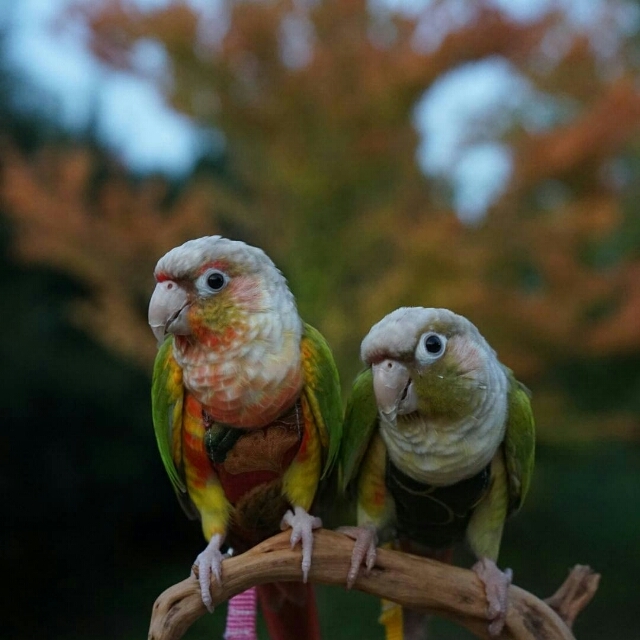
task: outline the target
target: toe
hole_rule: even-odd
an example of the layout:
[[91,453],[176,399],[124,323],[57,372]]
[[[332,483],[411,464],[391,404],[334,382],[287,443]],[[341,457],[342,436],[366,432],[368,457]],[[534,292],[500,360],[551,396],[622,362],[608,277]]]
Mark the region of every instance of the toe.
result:
[[487,602],[487,616],[491,621],[488,629],[491,636],[495,637],[499,635],[504,627],[508,608],[508,589],[512,580],[512,572],[509,568],[504,572],[500,571],[493,561],[486,558],[481,558],[472,568],[484,585]]
[[357,579],[363,563],[369,571],[374,567],[377,555],[377,535],[374,527],[366,525],[358,527],[341,527],[337,530],[355,540],[354,548],[353,548],[350,567],[347,577],[347,588],[351,588]]
[[307,582],[309,572],[311,564],[313,545],[313,530],[321,527],[322,523],[321,519],[310,515],[304,508],[296,506],[293,512],[290,510],[286,512],[281,521],[281,529],[291,528],[290,542],[292,550],[300,541],[302,550],[302,561],[301,565],[303,582]]
[[210,573],[204,565],[200,565],[198,577],[199,581],[201,596],[203,603],[209,612],[212,613],[213,609],[212,600],[210,592]]
[[198,579],[203,603],[209,612],[213,612],[213,607],[210,589],[212,576],[213,574],[218,582],[221,582],[221,572],[222,556],[220,549],[223,539],[221,535],[215,534],[210,540],[206,548],[197,557],[192,569],[198,567]]

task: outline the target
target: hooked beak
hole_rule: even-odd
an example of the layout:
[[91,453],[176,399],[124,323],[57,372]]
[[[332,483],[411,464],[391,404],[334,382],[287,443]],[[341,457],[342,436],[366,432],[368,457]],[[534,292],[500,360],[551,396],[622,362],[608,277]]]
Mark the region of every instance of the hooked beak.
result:
[[386,359],[372,366],[374,391],[379,411],[381,415],[386,421],[391,423],[395,422],[397,415],[410,413],[416,409],[417,405],[412,381],[407,367],[394,360]]
[[175,282],[167,280],[157,284],[153,293],[149,304],[148,321],[151,328],[159,343],[163,341],[168,333],[179,335],[189,335],[191,331],[187,316],[189,305],[187,292]]

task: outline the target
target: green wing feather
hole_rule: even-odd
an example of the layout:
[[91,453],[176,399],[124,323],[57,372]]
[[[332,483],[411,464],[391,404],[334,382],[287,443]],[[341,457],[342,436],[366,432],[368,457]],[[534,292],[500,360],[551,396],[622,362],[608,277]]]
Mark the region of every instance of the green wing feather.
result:
[[322,474],[323,479],[330,472],[338,456],[342,432],[342,404],[340,390],[339,374],[331,351],[326,341],[319,331],[305,323],[301,345],[304,376],[304,386],[303,391],[311,408],[326,457]]
[[520,508],[529,489],[534,465],[535,447],[535,427],[529,390],[515,378],[512,372],[505,368],[509,380],[508,413],[504,446],[509,488],[509,512],[513,512]]
[[368,368],[359,374],[355,380],[346,406],[340,455],[341,479],[341,490],[345,491],[350,482],[356,478],[364,455],[378,423],[378,412],[373,387],[373,379],[372,370]]
[[163,464],[181,505],[188,516],[192,518],[197,517],[197,512],[189,499],[182,471],[181,438],[182,416],[184,389],[182,382],[182,371],[172,355],[173,340],[169,337],[160,347],[154,363],[152,386],[152,417],[158,447]]

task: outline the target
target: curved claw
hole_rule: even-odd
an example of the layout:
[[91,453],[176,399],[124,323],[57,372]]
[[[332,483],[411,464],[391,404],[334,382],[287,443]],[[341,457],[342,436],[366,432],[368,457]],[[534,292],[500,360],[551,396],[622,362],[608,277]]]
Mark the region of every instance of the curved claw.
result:
[[488,603],[487,616],[490,621],[488,628],[489,634],[493,637],[499,636],[503,629],[505,624],[508,605],[508,589],[512,581],[512,569],[507,569],[503,572],[499,569],[493,561],[487,558],[482,558],[473,565],[472,569],[481,580],[485,588],[486,598]]
[[220,551],[220,547],[223,541],[223,537],[219,534],[214,534],[210,540],[207,546],[197,557],[193,565],[198,568],[198,578],[200,586],[201,595],[203,603],[209,612],[212,613],[214,609],[210,592],[211,576],[214,575],[219,583],[221,580],[221,567],[223,556]]
[[377,555],[377,547],[378,539],[375,526],[371,524],[367,524],[358,527],[348,526],[339,527],[337,531],[346,535],[355,541],[352,556],[350,568],[348,573],[346,586],[349,589],[353,586],[359,574],[361,566],[364,564],[368,572],[374,567]]
[[290,527],[292,530],[290,540],[292,550],[299,541],[302,547],[302,566],[303,582],[307,582],[311,561],[313,546],[313,530],[322,527],[322,522],[320,518],[312,516],[302,507],[296,506],[293,512],[288,510],[283,517],[280,524],[281,530],[284,530]]

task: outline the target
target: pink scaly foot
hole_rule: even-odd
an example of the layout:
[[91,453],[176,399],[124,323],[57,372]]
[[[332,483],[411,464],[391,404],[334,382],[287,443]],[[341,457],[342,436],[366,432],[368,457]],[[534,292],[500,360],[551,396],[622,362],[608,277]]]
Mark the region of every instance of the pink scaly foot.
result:
[[215,575],[216,579],[220,582],[221,578],[221,567],[223,556],[220,551],[220,547],[225,539],[219,534],[214,534],[210,540],[207,546],[197,557],[193,566],[198,568],[198,576],[200,587],[202,600],[209,613],[213,612],[212,600],[210,592],[211,575]]
[[253,587],[229,599],[226,624],[224,636],[224,640],[258,640],[256,629],[257,597],[257,588]]
[[488,628],[489,634],[493,637],[499,636],[503,629],[506,618],[508,603],[508,589],[511,583],[513,574],[511,569],[507,569],[503,572],[499,569],[493,561],[487,558],[482,558],[473,565],[472,569],[478,576],[484,585],[488,607],[487,616],[491,621]]
[[337,531],[344,534],[354,540],[355,544],[353,549],[351,563],[347,578],[347,588],[350,589],[355,582],[359,574],[361,566],[364,564],[368,572],[375,564],[377,553],[377,547],[378,539],[376,529],[374,525],[368,524],[356,527],[352,526],[339,527]]
[[302,507],[296,506],[293,512],[289,510],[286,512],[281,521],[280,526],[283,531],[288,528],[292,529],[290,540],[292,550],[300,540],[302,548],[302,565],[303,583],[307,582],[311,561],[313,546],[313,530],[322,527],[322,522],[320,518],[312,516]]

